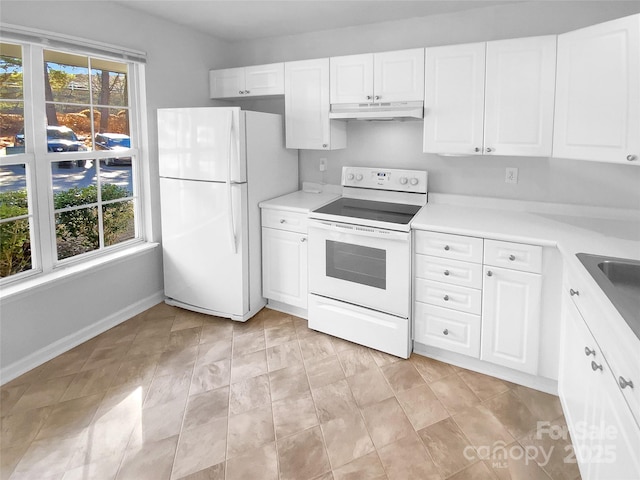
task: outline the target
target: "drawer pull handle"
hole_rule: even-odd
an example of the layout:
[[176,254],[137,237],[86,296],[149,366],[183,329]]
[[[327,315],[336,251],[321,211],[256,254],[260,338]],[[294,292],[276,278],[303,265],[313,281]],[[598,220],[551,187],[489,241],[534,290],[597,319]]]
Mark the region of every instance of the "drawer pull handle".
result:
[[449,251],[450,249],[449,245],[445,245],[444,248],[445,251]]
[[286,220],[284,219],[280,219],[280,223],[282,224],[286,223]]
[[302,237],[301,240],[302,244],[303,243],[307,241],[307,238],[306,237]]
[[510,261],[514,261],[516,257],[512,254],[510,256],[509,254],[509,259]]
[[570,288],[569,292],[571,296],[579,296],[579,291],[571,289]]
[[596,351],[591,349],[587,346],[585,346],[584,352],[585,350],[585,355],[588,356],[593,355],[595,358],[596,352]]
[[450,274],[451,273],[447,270],[445,270],[444,273],[445,276],[449,276]]
[[491,271],[487,271],[487,276],[491,277],[493,274],[493,272]]
[[599,370],[603,371],[603,367],[601,364],[599,365],[594,361],[591,362],[591,367],[593,371],[595,371]]
[[618,380],[619,384],[622,390],[628,386],[631,388],[635,388],[634,387],[633,381],[629,380],[628,381],[621,376],[620,376]]
[[444,295],[443,299],[445,300],[443,301],[449,301],[449,297],[448,295]]
[[445,329],[443,332],[444,335],[448,335],[449,333],[448,329]]

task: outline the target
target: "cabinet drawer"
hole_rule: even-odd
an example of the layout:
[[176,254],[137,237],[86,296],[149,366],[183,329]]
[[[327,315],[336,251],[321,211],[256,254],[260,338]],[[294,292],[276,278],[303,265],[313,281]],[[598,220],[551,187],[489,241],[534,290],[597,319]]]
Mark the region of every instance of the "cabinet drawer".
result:
[[485,240],[484,253],[484,264],[534,273],[541,273],[542,269],[542,247],[532,245],[491,240]]
[[481,312],[481,298],[482,294],[481,290],[422,279],[418,278],[416,281],[416,299],[417,301],[479,315]]
[[416,255],[415,259],[416,277],[436,281],[463,286],[480,289],[482,288],[482,265],[480,264],[459,261],[437,257],[422,255]]
[[416,302],[415,307],[414,340],[420,343],[479,358],[480,350],[480,333],[481,323],[480,316],[456,311]]
[[301,233],[307,233],[308,216],[305,214],[282,210],[270,209],[262,209],[262,226],[265,227]]
[[476,263],[482,263],[483,242],[482,238],[471,237],[434,232],[416,231],[416,253]]

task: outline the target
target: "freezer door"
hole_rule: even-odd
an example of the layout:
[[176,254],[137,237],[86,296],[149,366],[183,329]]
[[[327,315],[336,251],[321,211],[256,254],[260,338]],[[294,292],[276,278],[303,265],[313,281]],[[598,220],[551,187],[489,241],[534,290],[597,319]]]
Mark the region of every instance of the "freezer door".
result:
[[244,117],[239,107],[207,107],[205,108],[175,108],[158,110],[158,129],[159,171],[161,177],[166,177],[210,181],[219,181],[246,182],[244,128]]
[[[247,191],[246,183],[242,185],[160,178],[165,292],[166,296],[180,302],[217,315],[230,318],[241,318],[249,309],[248,244],[247,240],[246,205]],[[229,209],[229,194],[233,200],[233,218]]]

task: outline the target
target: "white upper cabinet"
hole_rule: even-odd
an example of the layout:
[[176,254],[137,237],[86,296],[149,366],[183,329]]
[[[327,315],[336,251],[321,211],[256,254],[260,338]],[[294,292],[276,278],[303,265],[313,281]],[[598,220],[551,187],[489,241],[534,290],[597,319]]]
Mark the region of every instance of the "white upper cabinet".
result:
[[330,150],[346,147],[346,121],[329,120],[329,58],[289,62],[285,62],[285,110],[286,148]]
[[425,74],[424,146],[423,150],[428,153],[481,154],[483,145],[484,87],[485,63],[485,43],[471,44],[426,48]]
[[430,48],[426,48],[425,87],[424,150],[428,153],[494,155],[550,156],[552,147],[556,36],[544,36],[482,43]]
[[557,157],[631,164],[640,164],[640,13],[564,34],[558,36],[558,59],[553,156]]
[[280,95],[284,94],[284,63],[271,64],[216,70],[210,71],[210,98],[225,98],[255,96],[276,95]]
[[412,49],[407,50],[335,57],[330,58],[330,95],[332,104],[355,103],[370,103],[412,101],[422,101],[424,92],[424,49]]
[[553,120],[556,56],[556,35],[490,42],[487,43],[486,60],[484,147],[486,153],[505,155],[538,156],[550,156],[552,151]]

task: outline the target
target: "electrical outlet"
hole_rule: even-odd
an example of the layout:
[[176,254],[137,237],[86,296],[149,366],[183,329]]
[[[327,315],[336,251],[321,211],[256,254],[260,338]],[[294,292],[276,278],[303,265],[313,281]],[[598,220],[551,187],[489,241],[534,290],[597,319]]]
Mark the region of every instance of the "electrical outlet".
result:
[[517,184],[518,182],[518,168],[512,167],[507,167],[506,170],[505,179],[505,183],[510,183]]
[[327,170],[327,159],[323,157],[324,158],[320,158],[319,169],[322,173],[323,172]]

